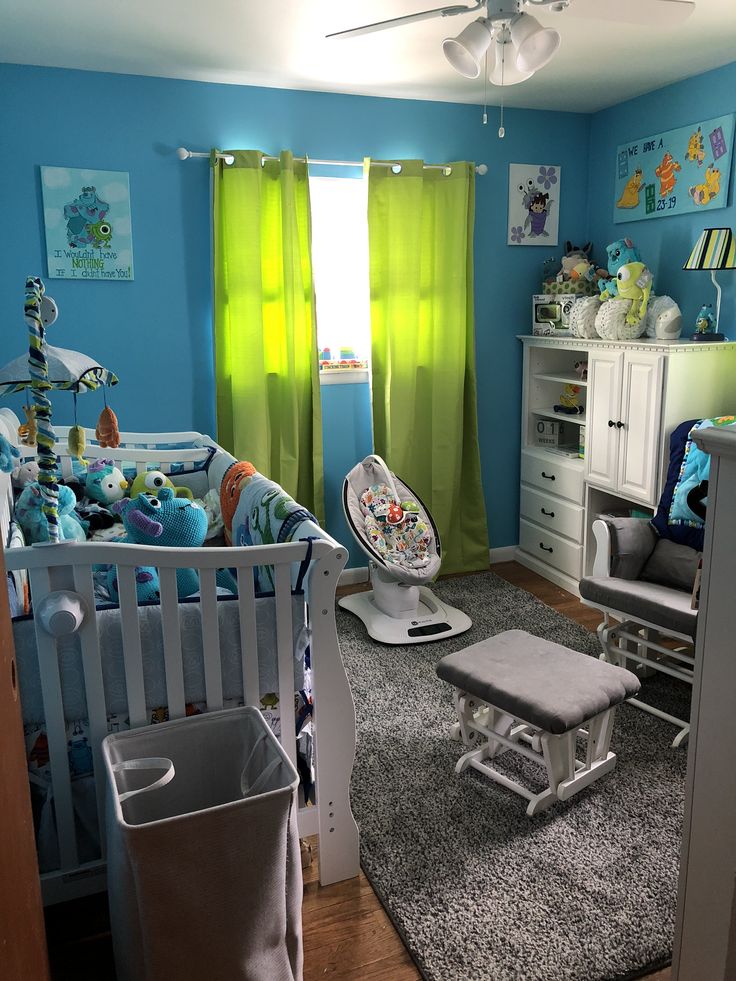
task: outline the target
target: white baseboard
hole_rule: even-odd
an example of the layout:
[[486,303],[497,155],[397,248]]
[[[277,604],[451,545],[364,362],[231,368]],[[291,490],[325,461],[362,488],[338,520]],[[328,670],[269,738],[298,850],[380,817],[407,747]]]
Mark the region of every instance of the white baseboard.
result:
[[344,569],[339,578],[338,585],[341,586],[350,585],[368,581],[368,567],[363,567]]
[[489,555],[490,563],[492,564],[511,561],[515,561],[518,545],[504,547],[492,548],[489,551]]

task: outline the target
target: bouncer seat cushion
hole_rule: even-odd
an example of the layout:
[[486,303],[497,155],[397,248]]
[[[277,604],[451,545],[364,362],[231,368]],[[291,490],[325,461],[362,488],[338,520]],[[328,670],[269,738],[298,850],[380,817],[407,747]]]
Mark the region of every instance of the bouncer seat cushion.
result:
[[412,569],[422,568],[429,564],[432,538],[429,526],[420,516],[418,503],[408,500],[402,501],[400,507],[396,508],[391,490],[386,484],[373,484],[360,497],[361,509],[365,517],[365,532],[370,542],[387,562]]

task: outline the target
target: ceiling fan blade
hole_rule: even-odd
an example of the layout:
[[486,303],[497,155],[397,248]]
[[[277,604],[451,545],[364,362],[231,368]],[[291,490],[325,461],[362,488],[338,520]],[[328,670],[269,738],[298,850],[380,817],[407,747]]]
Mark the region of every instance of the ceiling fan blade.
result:
[[695,3],[690,0],[614,0],[571,0],[569,7],[565,8],[565,13],[578,17],[649,26],[669,27],[681,24],[691,15],[695,8]]
[[326,35],[327,38],[338,37],[357,36],[437,17],[445,17],[474,12],[484,5],[484,0],[471,6],[457,5],[436,8],[366,25]]

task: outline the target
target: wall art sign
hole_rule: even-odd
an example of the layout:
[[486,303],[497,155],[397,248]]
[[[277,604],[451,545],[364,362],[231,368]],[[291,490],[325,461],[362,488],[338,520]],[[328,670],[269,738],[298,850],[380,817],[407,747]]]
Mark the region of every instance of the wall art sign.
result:
[[662,217],[726,207],[729,187],[734,130],[734,115],[730,114],[649,136],[617,147],[613,218],[615,223]]
[[509,192],[507,245],[553,246],[558,244],[558,229],[561,176],[561,168],[557,165],[547,165],[509,164]]
[[133,279],[132,236],[128,172],[121,172],[41,166],[41,172],[48,269],[48,277],[81,280],[105,280],[124,281]]

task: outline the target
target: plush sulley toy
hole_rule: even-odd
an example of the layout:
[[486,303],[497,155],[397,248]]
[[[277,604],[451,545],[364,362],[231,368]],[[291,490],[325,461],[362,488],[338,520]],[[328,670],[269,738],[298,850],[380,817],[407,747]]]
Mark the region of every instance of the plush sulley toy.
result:
[[121,472],[110,459],[98,459],[90,464],[85,481],[85,493],[88,498],[101,504],[107,506],[123,498],[128,487],[128,483]]
[[[123,499],[113,505],[112,510],[121,514],[126,531],[126,542],[137,544],[177,547],[200,547],[204,542],[207,530],[207,519],[205,511],[196,503],[184,498],[177,498],[171,488],[163,487],[157,497],[143,493],[132,499]],[[139,601],[150,599],[159,593],[158,573],[154,567],[136,568],[136,587]],[[177,591],[180,600],[199,591],[199,579],[195,569],[177,569]],[[218,570],[217,583],[235,593],[236,588],[235,580],[227,570]],[[114,599],[118,599],[117,571],[113,565],[108,573],[108,590]],[[141,574],[147,576],[143,582],[140,578]]]
[[20,451],[8,441],[6,437],[0,435],[0,472],[10,473],[16,466],[15,460],[20,457]]
[[[20,526],[28,543],[44,542],[49,540],[47,520],[41,509],[42,505],[41,489],[37,481],[26,484],[16,503],[14,513],[15,519]],[[74,511],[76,500],[74,493],[68,486],[60,485],[58,491],[58,516],[59,540],[87,541],[85,529]]]
[[636,247],[630,239],[626,238],[616,241],[607,246],[608,263],[607,263],[609,278],[599,278],[598,284],[602,300],[618,295],[617,273],[620,268],[628,263],[641,262],[641,257]]
[[160,471],[152,470],[137,475],[131,485],[129,496],[133,499],[140,494],[149,494],[157,496],[163,487],[168,487],[174,490],[175,496],[193,500],[193,492],[187,487],[176,487],[169,478]]

